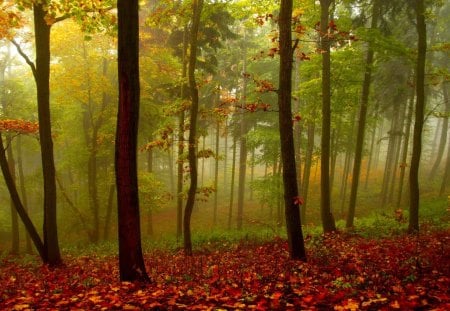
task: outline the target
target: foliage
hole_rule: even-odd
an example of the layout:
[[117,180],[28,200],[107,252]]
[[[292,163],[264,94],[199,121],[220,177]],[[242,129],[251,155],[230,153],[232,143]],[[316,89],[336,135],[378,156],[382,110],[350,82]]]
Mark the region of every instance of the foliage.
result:
[[0,131],[14,132],[24,134],[34,134],[38,132],[39,128],[38,122],[34,122],[16,119],[12,120],[10,119],[6,119],[8,120],[0,120]]
[[0,307],[4,309],[17,310],[54,308],[109,309],[137,310],[142,309],[178,309],[193,310],[217,308],[221,309],[290,310],[300,309],[357,310],[384,310],[427,309],[444,310],[450,306],[450,298],[447,290],[450,285],[449,272],[449,231],[412,236],[403,236],[374,240],[343,234],[308,237],[307,244],[309,263],[288,260],[287,243],[279,238],[263,243],[221,241],[223,248],[206,247],[191,257],[187,257],[180,251],[152,250],[144,257],[153,283],[147,284],[117,281],[117,258],[109,256],[97,255],[70,256],[65,267],[50,269],[27,259],[21,262],[9,257],[2,257],[0,280],[2,287]]

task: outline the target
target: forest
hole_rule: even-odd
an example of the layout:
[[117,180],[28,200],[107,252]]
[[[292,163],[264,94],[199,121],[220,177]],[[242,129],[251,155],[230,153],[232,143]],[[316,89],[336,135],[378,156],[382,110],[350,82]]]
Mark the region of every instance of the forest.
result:
[[450,29],[450,2],[446,0],[88,0],[0,0],[0,170],[0,310],[448,310],[450,306],[450,99]]

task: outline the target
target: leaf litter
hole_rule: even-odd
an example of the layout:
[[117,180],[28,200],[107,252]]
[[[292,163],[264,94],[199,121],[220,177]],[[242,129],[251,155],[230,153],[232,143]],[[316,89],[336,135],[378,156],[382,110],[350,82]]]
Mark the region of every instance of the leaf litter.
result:
[[65,256],[65,266],[52,269],[34,262],[25,263],[8,256],[1,260],[0,275],[0,310],[7,310],[334,310],[450,310],[450,251],[450,236],[448,230],[417,235],[405,235],[382,239],[368,239],[344,233],[338,233],[317,237],[307,237],[308,263],[290,260],[286,241],[280,238],[264,243],[241,242],[212,245],[187,258],[182,251],[168,251],[156,250],[145,255],[146,268],[153,282],[149,283],[119,282],[118,277],[118,257],[83,256],[75,257]]

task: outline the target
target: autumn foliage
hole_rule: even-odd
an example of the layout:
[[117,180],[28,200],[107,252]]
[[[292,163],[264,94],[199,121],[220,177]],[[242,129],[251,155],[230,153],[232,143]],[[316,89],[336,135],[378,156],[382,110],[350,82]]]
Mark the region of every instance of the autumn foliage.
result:
[[22,134],[30,134],[37,133],[39,129],[39,124],[36,122],[27,121],[19,119],[8,119],[4,120],[0,120],[0,132],[8,131],[9,132],[14,132]]
[[150,284],[119,282],[117,258],[96,255],[67,258],[65,267],[52,269],[33,262],[18,264],[15,258],[4,258],[1,263],[0,273],[0,310],[66,310],[73,309],[96,310],[211,310],[215,308],[226,310],[431,310],[448,310],[450,303],[448,289],[450,285],[450,238],[448,232],[426,233],[416,236],[402,236],[386,239],[369,239],[343,234],[315,237],[307,237],[308,263],[288,260],[287,242],[279,238],[262,244],[246,240],[237,244],[225,241],[205,245],[192,257],[185,257],[181,251],[153,251],[146,254],[145,261],[152,280]]

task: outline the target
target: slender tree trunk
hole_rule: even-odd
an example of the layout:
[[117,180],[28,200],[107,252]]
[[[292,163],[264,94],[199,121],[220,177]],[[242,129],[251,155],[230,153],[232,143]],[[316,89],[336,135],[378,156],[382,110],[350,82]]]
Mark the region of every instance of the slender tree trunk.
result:
[[397,133],[396,137],[394,159],[393,167],[392,180],[388,196],[388,201],[390,204],[394,204],[394,200],[395,188],[399,183],[397,181],[398,174],[398,170],[400,166],[399,159],[400,161],[400,154],[402,143],[402,138],[404,135],[404,126],[406,115],[407,102],[408,98],[403,98],[397,103],[399,103],[401,111],[399,118],[399,122],[397,122],[395,132]]
[[419,169],[422,144],[422,132],[424,121],[424,111],[426,102],[425,95],[425,67],[427,46],[426,37],[425,7],[424,0],[416,0],[416,15],[418,39],[417,70],[416,71],[416,101],[415,118],[413,140],[413,146],[410,173],[410,198],[409,221],[408,232],[413,233],[419,231],[419,208],[420,204],[419,177]]
[[389,202],[389,192],[390,186],[393,181],[394,176],[395,156],[395,151],[398,144],[397,140],[399,132],[397,132],[399,120],[399,107],[396,103],[398,99],[397,96],[393,102],[393,115],[391,121],[391,125],[389,133],[388,131],[389,139],[387,153],[386,157],[382,188],[381,195],[381,207],[384,208]]
[[[367,190],[368,186],[369,177],[372,169],[372,162],[375,156],[374,154],[375,152],[375,140],[377,136],[377,131],[378,123],[376,118],[376,121],[374,125],[371,137],[371,142],[370,146],[369,157],[366,170],[366,174],[365,178],[364,189]],[[378,110],[378,101],[375,107],[374,110],[375,114]]]
[[[28,215],[29,212],[28,207],[28,198],[26,190],[25,179],[25,177],[23,169],[23,165],[22,142],[22,137],[20,136],[18,137],[17,148],[17,156],[18,176],[22,200],[24,208]],[[26,251],[28,254],[32,253],[32,242],[29,234],[27,232],[26,235]]]
[[[243,224],[243,213],[245,193],[245,184],[247,165],[247,140],[246,135],[248,131],[246,122],[245,109],[242,109],[241,115],[240,132],[240,145],[239,168],[238,193],[237,210],[237,229],[241,231]],[[243,81],[242,92],[242,106],[245,107],[247,100],[246,98],[247,94],[247,81],[244,77]],[[245,73],[247,69],[247,52],[246,45],[244,45],[243,56],[243,72]],[[244,36],[245,39],[245,33]]]
[[321,150],[321,215],[323,230],[326,233],[331,232],[336,230],[335,221],[331,211],[331,203],[330,170],[330,145],[331,109],[331,84],[330,69],[331,65],[330,56],[330,41],[328,32],[329,16],[329,10],[332,0],[320,0],[321,8],[320,32],[321,38],[322,62],[322,127]]
[[217,219],[218,201],[218,184],[219,162],[219,153],[220,131],[220,121],[216,121],[216,125],[215,146],[215,155],[214,178],[214,187],[215,191],[214,196],[214,210],[213,221],[214,227],[217,223]]
[[[10,205],[11,215],[11,228],[12,238],[11,253],[17,255],[20,251],[20,241],[19,228],[18,215],[14,205],[14,203],[11,199]],[[15,162],[12,149],[12,139],[11,134],[7,134],[7,138],[6,139],[8,147],[6,151],[7,155],[7,160],[10,173],[14,183],[16,184],[16,175]]]
[[188,71],[188,75],[191,98],[190,121],[190,125],[188,143],[188,155],[190,171],[190,185],[185,209],[184,220],[184,250],[186,255],[191,256],[192,254],[192,247],[190,223],[192,213],[194,206],[198,179],[196,145],[197,147],[197,121],[199,98],[198,89],[195,78],[195,72],[197,53],[197,39],[201,15],[203,4],[203,0],[193,0],[192,6],[193,10],[192,23],[190,33],[190,50]]
[[285,217],[288,240],[289,252],[291,258],[306,261],[306,256],[301,225],[300,210],[301,201],[299,197],[298,191],[293,131],[291,102],[292,90],[292,80],[293,54],[295,49],[292,45],[292,38],[291,25],[293,0],[281,0],[280,9],[280,13],[278,22],[280,33],[280,60],[278,101],[279,109],[279,126],[281,149],[281,154],[284,195]]
[[[445,108],[445,117],[442,121],[441,132],[438,149],[436,159],[430,171],[429,175],[429,179],[433,179],[436,177],[438,169],[441,163],[444,153],[446,147],[448,131],[449,119],[448,115],[450,114],[450,102],[448,101],[447,84],[449,82],[445,82],[442,84],[444,96]],[[445,98],[447,96],[447,101]]]
[[50,113],[50,88],[49,84],[50,74],[50,31],[51,27],[46,20],[46,12],[42,3],[33,4],[36,54],[35,71],[34,71],[37,88],[38,118],[39,120],[39,135],[41,147],[41,155],[44,184],[44,219],[43,226],[45,253],[44,262],[52,266],[58,265],[62,263],[58,241],[57,222],[56,187],[54,157]]
[[[444,173],[440,189],[440,196],[443,196],[445,192],[449,182],[450,176],[450,135],[448,136],[447,149],[447,158],[444,170]],[[443,83],[443,94],[446,105],[450,105],[450,101],[449,92],[448,86],[450,85],[447,81],[446,83]]]
[[39,254],[42,260],[45,262],[46,255],[45,248],[44,244],[39,235],[36,229],[28,215],[21,201],[13,178],[9,169],[8,162],[6,156],[6,151],[3,142],[2,134],[0,132],[0,166],[9,192],[17,212],[19,215],[23,223],[33,242],[35,247]]
[[[11,217],[11,254],[15,255],[19,254],[20,250],[20,241],[19,228],[18,215],[15,209],[14,203],[11,199],[10,205]],[[4,116],[9,116],[8,106],[6,98],[5,75],[6,69],[10,59],[10,52],[8,48],[8,52],[5,58],[0,64],[0,99],[2,110]],[[16,182],[15,161],[14,160],[12,146],[12,136],[11,132],[6,134],[7,155],[7,159],[9,170],[13,179],[14,183]]]
[[411,128],[412,118],[414,107],[414,93],[413,91],[411,96],[410,101],[408,105],[408,111],[406,119],[406,123],[404,129],[405,135],[402,148],[402,153],[400,163],[400,172],[396,206],[398,209],[401,205],[404,181],[405,177],[407,162],[409,144]]
[[306,154],[304,167],[303,180],[302,184],[303,186],[302,191],[302,195],[304,200],[304,204],[302,205],[301,212],[301,222],[306,225],[306,207],[308,203],[308,196],[310,179],[312,163],[312,158],[314,150],[315,123],[314,120],[308,121],[308,127],[307,134],[308,138]]
[[118,16],[118,68],[119,90],[119,106],[117,120],[115,155],[115,162],[118,209],[119,262],[120,281],[149,281],[142,254],[137,171],[137,141],[140,99],[139,64],[139,16],[138,12],[139,6],[137,0],[118,0],[117,4]]
[[234,202],[234,195],[235,185],[234,187],[235,177],[236,158],[236,154],[237,144],[236,139],[233,139],[232,156],[231,180],[230,187],[230,200],[229,204],[228,221],[228,229],[231,229],[232,221],[232,210]]
[[[372,77],[372,70],[374,55],[373,44],[371,41],[368,46],[365,63],[364,81],[362,87],[361,104],[359,113],[359,117],[354,160],[352,177],[352,181],[348,213],[347,216],[346,227],[349,228],[353,227],[353,223],[355,214],[357,195],[361,168],[362,154],[364,143],[365,130],[366,126],[367,110],[369,103],[370,88]],[[378,26],[378,18],[380,14],[380,0],[374,0],[373,3],[372,12],[371,29],[376,29]]]
[[[184,147],[185,140],[184,136],[185,128],[185,110],[182,106],[180,113],[178,123],[178,153],[177,176],[177,238],[180,238],[182,236],[183,228],[183,195],[184,162]],[[188,63],[187,61],[188,35],[188,29],[185,25],[183,33],[183,43],[182,66],[182,75],[183,81],[187,76],[187,67]],[[188,91],[186,83],[182,83],[180,91],[180,97],[182,101],[186,100]]]

